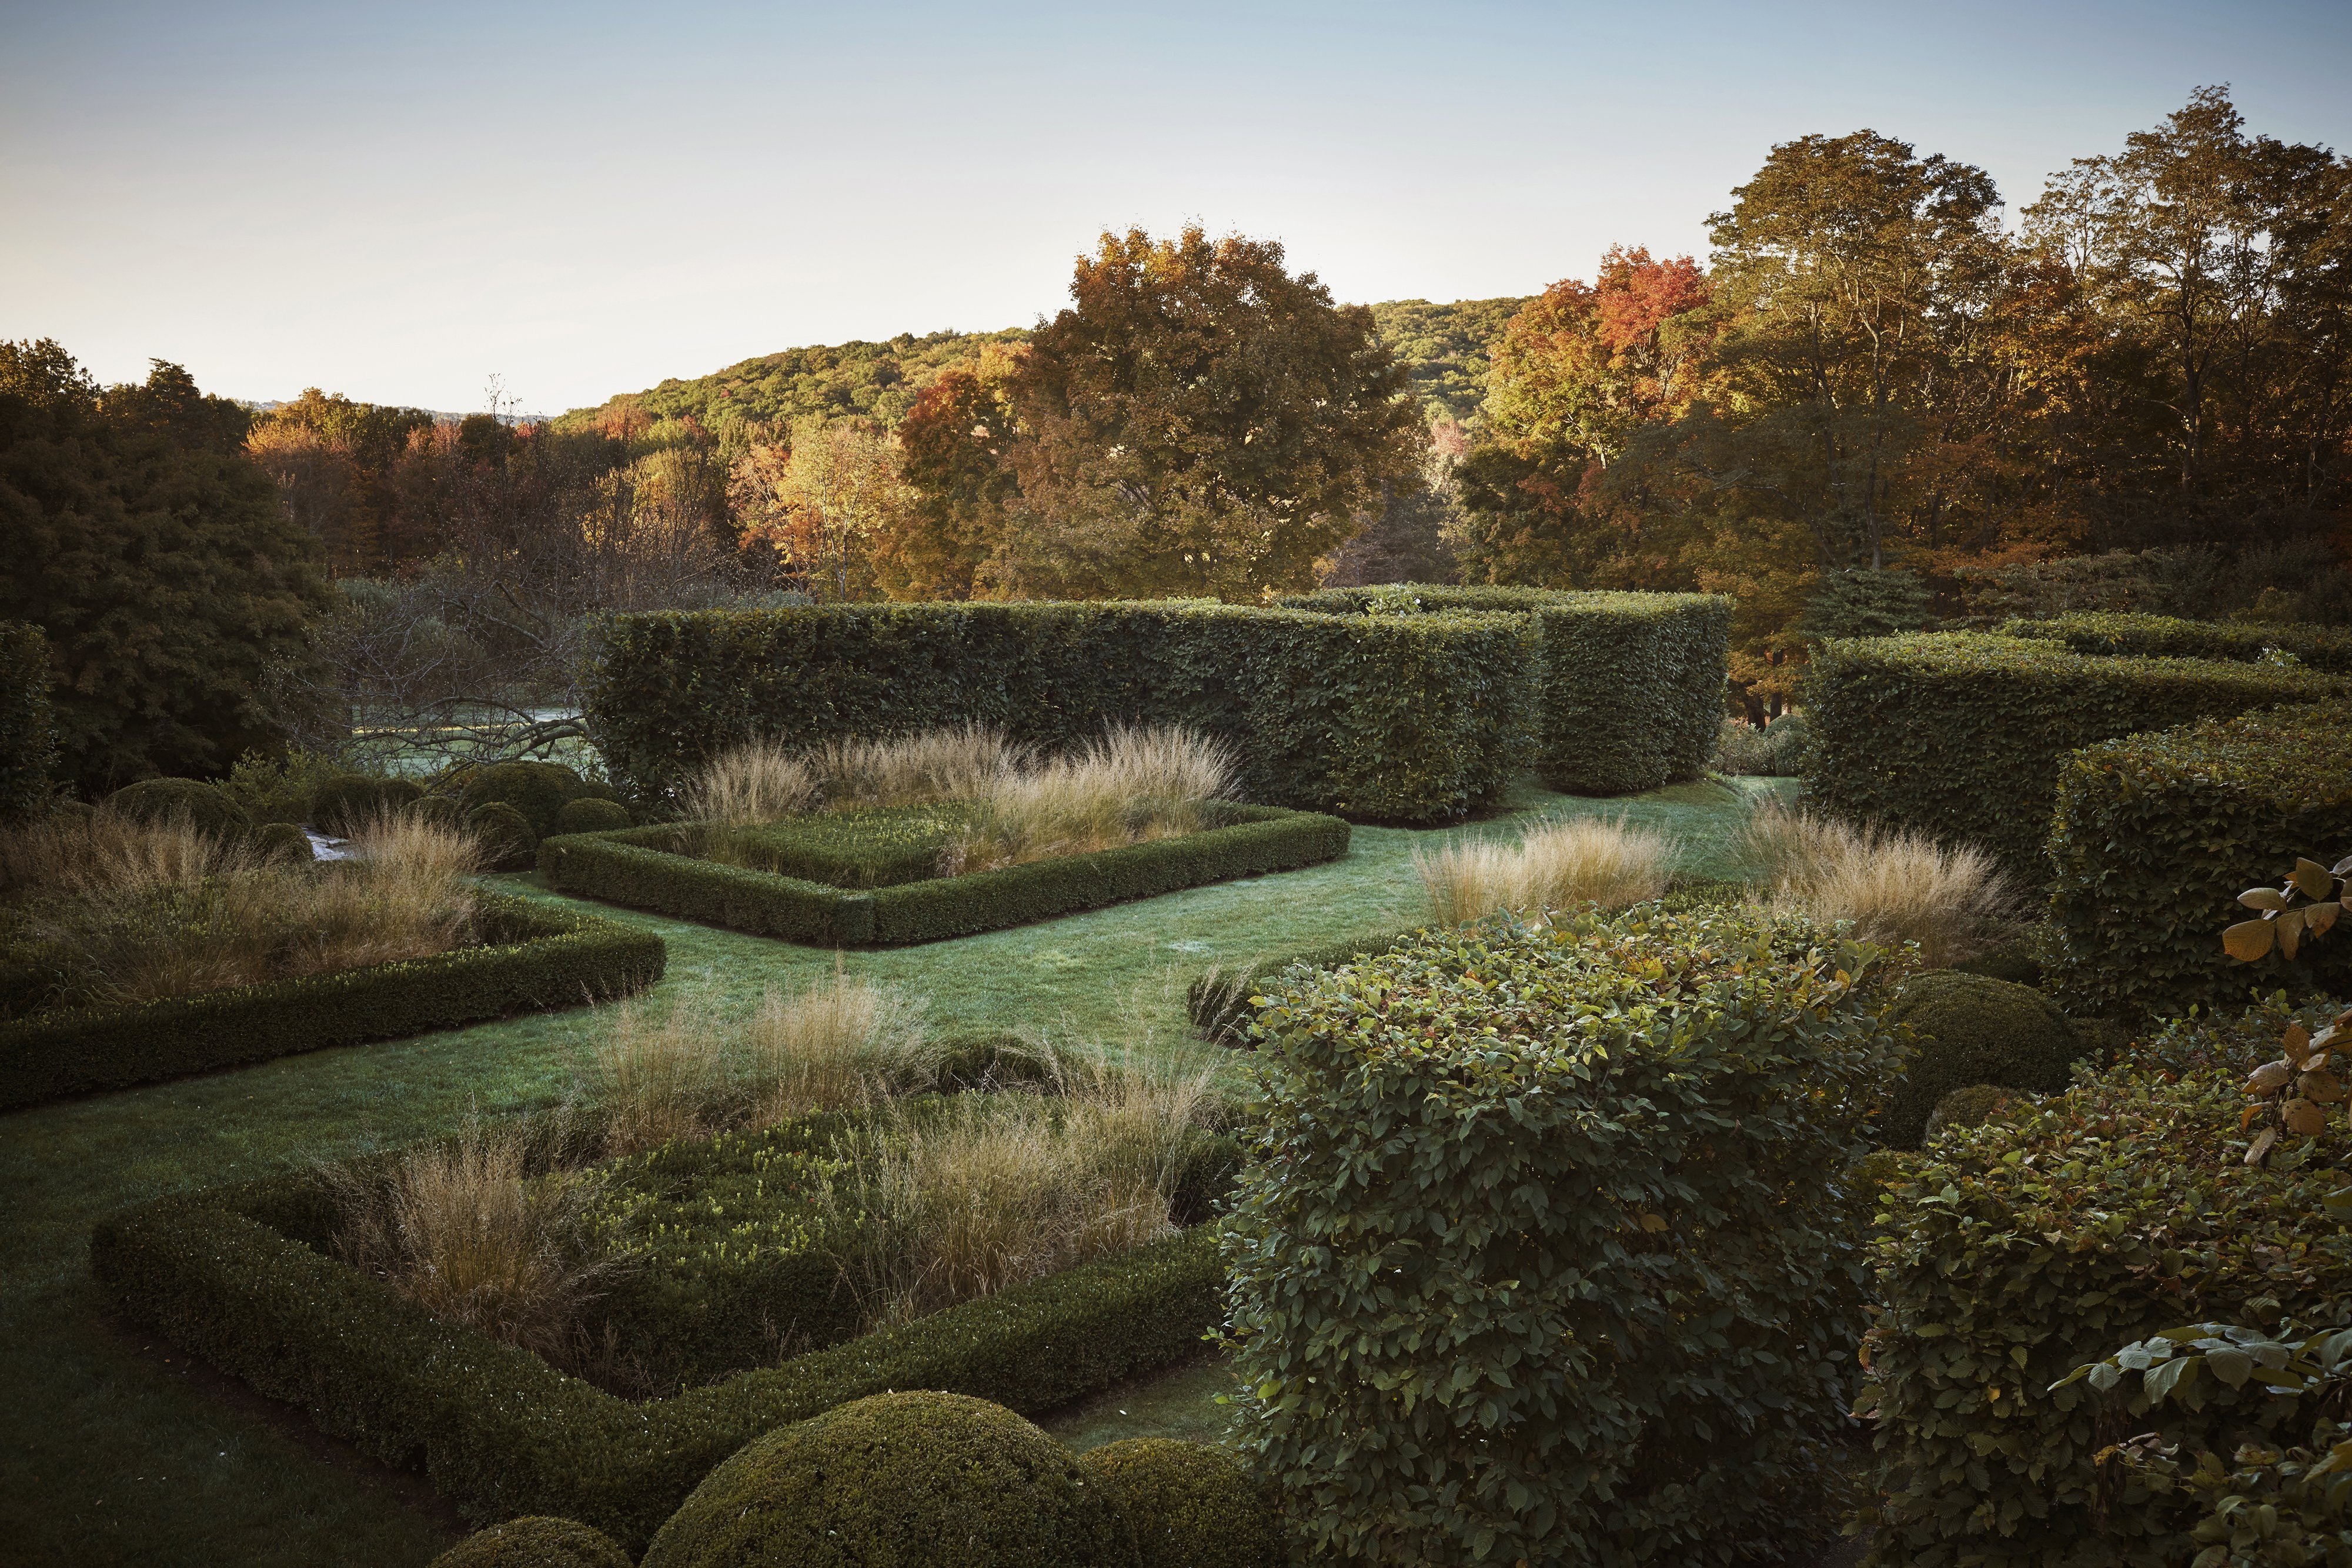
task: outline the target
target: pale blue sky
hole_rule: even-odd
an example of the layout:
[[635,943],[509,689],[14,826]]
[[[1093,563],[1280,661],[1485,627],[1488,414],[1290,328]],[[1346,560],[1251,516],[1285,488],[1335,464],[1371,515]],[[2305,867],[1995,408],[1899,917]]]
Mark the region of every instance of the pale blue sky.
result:
[[1062,302],[1071,259],[1105,225],[1181,224],[1276,237],[1347,300],[1524,294],[1591,267],[1612,242],[1704,254],[1704,220],[1779,140],[1867,127],[1989,168],[2018,205],[2070,157],[2110,151],[2210,82],[2230,82],[2253,131],[2352,147],[2352,4],[1633,5],[348,5],[0,0],[0,337],[55,336],[106,380],[140,375],[150,354],[185,362],[209,390],[275,399],[313,383],[373,400],[469,410],[497,371],[528,410],[558,410],[791,345],[1028,323]]

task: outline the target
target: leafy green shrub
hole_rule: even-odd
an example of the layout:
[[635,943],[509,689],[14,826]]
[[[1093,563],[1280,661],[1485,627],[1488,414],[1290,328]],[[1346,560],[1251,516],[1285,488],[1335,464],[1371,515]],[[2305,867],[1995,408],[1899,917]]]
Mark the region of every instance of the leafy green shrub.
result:
[[1208,1444],[1146,1437],[1101,1446],[1078,1457],[1080,1469],[1112,1500],[1130,1529],[1139,1553],[1139,1568],[1279,1568],[1289,1560],[1275,1500],[1230,1452]]
[[2044,993],[1990,977],[1954,971],[1929,971],[1905,983],[1894,1017],[1916,1031],[1917,1050],[1881,1118],[1880,1134],[1887,1147],[1917,1148],[1926,1135],[1931,1113],[1947,1094],[1970,1084],[1990,1084],[2011,1090],[2052,1092],[2066,1087],[2072,1064],[2089,1050],[2068,1019]]
[[315,852],[309,836],[300,826],[289,822],[273,821],[262,826],[255,831],[250,841],[255,852],[266,860],[307,862],[316,859]]
[[994,929],[1244,876],[1290,870],[1339,858],[1347,852],[1349,826],[1337,818],[1274,808],[1235,806],[1223,812],[1232,826],[954,877],[856,890],[696,858],[705,831],[698,825],[669,825],[550,840],[541,848],[539,868],[556,889],[737,929],[806,942],[846,946],[925,942]]
[[1534,617],[1543,650],[1535,767],[1552,789],[1601,796],[1636,792],[1700,774],[1717,737],[1727,666],[1731,600],[1718,595],[1415,585],[1322,591],[1280,601],[1286,606],[1330,613],[1405,614],[1457,612],[1528,614]]
[[1234,969],[1213,968],[1193,979],[1187,988],[1187,1014],[1192,1024],[1212,1040],[1230,1044],[1243,1044],[1254,1009],[1253,997],[1265,988],[1271,977],[1297,966],[1316,969],[1329,968],[1390,951],[1413,938],[1413,932],[1368,934],[1288,953],[1257,957]]
[[1201,1337],[1219,1321],[1222,1274],[1213,1237],[1201,1229],[667,1399],[632,1404],[558,1372],[538,1356],[444,1324],[331,1255],[336,1207],[316,1181],[295,1176],[173,1196],[110,1218],[92,1235],[91,1266],[104,1291],[133,1317],[267,1396],[300,1405],[321,1427],[388,1460],[423,1464],[436,1489],[477,1519],[538,1513],[583,1520],[636,1550],[714,1467],[754,1437],[869,1395],[895,1388],[937,1388],[1038,1413],[1198,1352]]
[[369,821],[420,801],[425,789],[413,779],[347,772],[331,779],[315,791],[310,805],[311,823],[327,834],[344,838],[358,833]]
[[2131,737],[2084,749],[2063,761],[2048,844],[2054,874],[2049,908],[2051,988],[2073,1011],[2132,1016],[2235,1007],[2253,989],[2292,982],[2343,992],[2352,988],[2352,943],[2334,938],[2313,944],[2292,962],[2280,951],[2246,965],[2228,956],[2215,937],[2240,892],[2282,864],[2326,845],[2352,845],[2352,709],[2332,705],[2287,707]]
[[1957,971],[1984,976],[2039,989],[2045,984],[2039,939],[2035,933],[2031,933],[2004,943],[1977,956],[1952,966]]
[[408,809],[418,821],[450,830],[463,830],[466,825],[466,811],[460,800],[453,796],[428,793]]
[[0,621],[0,823],[38,814],[51,796],[51,773],[58,761],[58,747],[50,696],[51,667],[47,638],[39,627],[23,622]]
[[624,996],[658,981],[666,956],[659,936],[607,920],[498,894],[478,894],[477,925],[484,945],[405,961],[126,1006],[57,1010],[0,1025],[0,1109],[256,1061],[302,1051],[407,1036],[519,1012],[580,1005],[585,998]]
[[2159,1427],[2162,1442],[2227,1449],[2231,1428],[2273,1425],[2281,1414],[2261,1385],[2204,1384],[2204,1412],[2159,1424],[2143,1403],[2118,1409],[2074,1369],[2122,1345],[2197,1320],[2321,1322],[2352,1293],[2351,1206],[2334,1203],[2352,1134],[2340,1117],[2262,1164],[2250,1165],[2234,1071],[2196,1070],[2182,1077],[2137,1058],[2040,1102],[2017,1102],[1969,1132],[1948,1132],[1885,1188],[1871,1258],[1882,1310],[1866,1340],[1862,1412],[1875,1418],[1875,1563],[1969,1562],[1997,1568],[2076,1568],[2181,1560],[2193,1512],[2101,1464],[2100,1454],[2126,1436]]
[[1243,1454],[1285,1492],[1292,1524],[1320,1552],[1399,1562],[1612,1561],[1612,1542],[1660,1562],[1729,1562],[1736,1552],[1790,1543],[1824,1512],[1822,1435],[1837,1426],[1863,1314],[1847,1239],[1852,1206],[1842,1175],[1864,1151],[1868,1104],[1900,1057],[1874,952],[1745,911],[1665,915],[1638,906],[1615,917],[1435,935],[1344,969],[1308,974],[1259,1012],[1251,1154],[1223,1227]]
[[535,840],[551,833],[562,805],[581,795],[585,786],[577,772],[559,764],[515,760],[473,768],[463,784],[460,798],[469,815],[488,803],[502,803],[517,810],[529,825]]
[[108,803],[132,820],[151,823],[183,818],[200,831],[219,839],[240,839],[253,827],[249,817],[217,788],[200,779],[160,778],[130,784],[110,795]]
[[249,750],[239,757],[229,775],[216,786],[246,811],[257,827],[279,822],[299,825],[312,821],[311,805],[318,790],[331,779],[342,776],[346,770],[329,758],[297,748],[280,752]]
[[633,1568],[629,1557],[604,1533],[572,1521],[541,1517],[512,1519],[473,1535],[434,1561],[430,1568]]
[[2313,670],[2352,674],[2352,629],[2305,624],[2257,624],[2204,622],[2152,614],[2080,612],[2041,620],[2011,619],[1999,628],[2000,635],[2060,643],[2077,653],[2096,656],[2158,656],[2253,663],[2270,650],[2284,651]]
[[1019,1416],[985,1401],[943,1393],[893,1393],[866,1397],[758,1438],[715,1469],[654,1538],[644,1568],[858,1568],[885,1562],[901,1568],[1124,1568],[1135,1552],[1123,1523],[1102,1490],[1090,1486],[1068,1450]]
[[464,820],[465,827],[479,840],[488,869],[503,872],[530,869],[540,841],[524,812],[508,802],[492,800],[467,808]]
[[2069,752],[2120,736],[2283,703],[2315,700],[2343,689],[2336,677],[2243,664],[2185,660],[2092,658],[2043,643],[1959,632],[1824,642],[1815,652],[1809,673],[1807,711],[1815,729],[1803,768],[1808,798],[1837,816],[1983,846],[2027,885],[2040,887],[2050,878],[2043,851],[2063,762]]
[[1538,653],[1523,615],[1339,616],[1182,602],[856,604],[616,617],[606,641],[589,703],[589,723],[608,765],[635,798],[665,800],[703,763],[755,735],[789,736],[810,746],[849,737],[874,738],[969,722],[1002,727],[1015,741],[1061,751],[1098,735],[1108,722],[1180,725],[1237,747],[1250,800],[1374,821],[1453,821],[1500,796],[1527,751]]
[[1722,720],[1709,766],[1715,772],[1734,776],[1795,777],[1801,772],[1811,729],[1807,720],[1801,715],[1787,713],[1760,729],[1730,717]]
[[556,815],[551,833],[556,835],[625,830],[633,824],[627,809],[618,801],[604,795],[583,795],[564,803]]
[[1927,1121],[1922,1142],[1946,1130],[1959,1131],[1978,1126],[2019,1097],[2019,1091],[1994,1084],[1976,1084],[1952,1090],[1938,1100]]

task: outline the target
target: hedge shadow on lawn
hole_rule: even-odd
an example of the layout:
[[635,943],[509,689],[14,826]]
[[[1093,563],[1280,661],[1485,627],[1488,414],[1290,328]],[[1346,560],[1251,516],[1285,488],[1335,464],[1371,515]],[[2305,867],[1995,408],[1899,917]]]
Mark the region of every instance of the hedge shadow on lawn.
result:
[[477,1521],[540,1513],[584,1521],[637,1551],[709,1470],[751,1437],[872,1393],[924,1387],[986,1398],[1026,1415],[1055,1408],[1139,1373],[1192,1356],[1223,1317],[1223,1269],[1208,1227],[665,1399],[633,1403],[561,1373],[536,1355],[444,1323],[325,1251],[335,1219],[320,1183],[285,1176],[167,1197],[110,1217],[92,1234],[91,1268],[101,1288],[127,1314],[267,1396],[301,1406],[321,1428],[395,1466],[423,1466],[436,1490]]
[[667,953],[660,936],[606,919],[499,893],[477,890],[482,945],[415,959],[124,1006],[61,1009],[0,1025],[0,1109],[16,1109],[77,1093],[112,1090],[329,1047],[393,1040],[529,1011],[546,1010],[624,996],[654,985],[663,975]]
[[755,934],[827,946],[902,946],[974,935],[1252,875],[1295,870],[1344,857],[1349,848],[1349,824],[1335,817],[1266,806],[1226,807],[1229,825],[1191,834],[958,876],[866,890],[848,890],[777,873],[711,862],[687,853],[696,825],[679,824],[552,838],[541,846],[539,869],[555,890]]

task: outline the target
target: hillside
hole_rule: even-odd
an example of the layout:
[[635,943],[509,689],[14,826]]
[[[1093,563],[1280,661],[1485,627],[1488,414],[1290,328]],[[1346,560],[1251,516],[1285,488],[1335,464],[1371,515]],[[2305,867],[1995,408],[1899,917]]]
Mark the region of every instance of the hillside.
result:
[[[990,343],[1024,341],[1030,331],[1017,328],[989,333],[902,334],[888,340],[799,348],[751,359],[700,378],[667,380],[644,392],[618,394],[594,408],[570,411],[558,423],[589,424],[630,408],[656,419],[690,415],[709,425],[738,418],[771,421],[865,413],[893,424],[928,384],[948,367],[976,356]],[[1371,307],[1381,330],[1404,360],[1430,413],[1467,420],[1483,398],[1487,346],[1524,301],[1517,298],[1434,304],[1423,300],[1390,301]]]

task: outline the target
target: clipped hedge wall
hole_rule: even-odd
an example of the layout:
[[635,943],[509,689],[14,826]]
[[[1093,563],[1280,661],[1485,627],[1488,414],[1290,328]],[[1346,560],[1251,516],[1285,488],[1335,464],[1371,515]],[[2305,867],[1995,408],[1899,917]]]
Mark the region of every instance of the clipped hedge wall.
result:
[[2352,1236],[2331,1196],[2344,1188],[2352,1133],[2337,1113],[2306,1149],[2283,1148],[2267,1166],[2247,1166],[2238,1084],[2249,1058],[2172,1081],[2151,1064],[2125,1065],[2038,1103],[2014,1103],[1970,1131],[1950,1130],[1884,1188],[1872,1259],[1882,1311],[1864,1345],[1870,1378],[1859,1407],[1875,1419],[1875,1565],[1970,1563],[1989,1568],[2092,1568],[2187,1562],[2197,1510],[2193,1497],[2156,1495],[2097,1458],[2109,1445],[2153,1429],[2185,1451],[2234,1449],[2241,1429],[2268,1424],[2263,1384],[2206,1386],[2199,1411],[2112,1407],[2070,1373],[2128,1343],[2193,1322],[2326,1319],[2352,1293]]
[[479,927],[485,945],[416,959],[126,1006],[60,1009],[0,1024],[0,1108],[26,1105],[68,1094],[119,1088],[326,1047],[394,1039],[525,1011],[575,1006],[589,998],[622,996],[656,983],[664,971],[665,950],[659,936],[583,913],[503,894],[478,893]]
[[46,636],[38,626],[0,620],[0,823],[34,815],[43,810],[50,793],[50,773],[58,756],[50,695],[51,666]]
[[1259,1131],[1224,1222],[1242,1450],[1285,1492],[1293,1529],[1333,1559],[1437,1564],[1713,1563],[1802,1540],[1828,1513],[1824,1447],[1840,1424],[1864,1314],[1843,1171],[1867,1149],[1867,1108],[1901,1058],[1873,950],[1737,910],[1620,915],[1432,935],[1381,957],[1307,977],[1260,1011],[1250,1121]]
[[2308,941],[2292,961],[2277,950],[2251,965],[2233,960],[2221,951],[2220,931],[2251,914],[2234,902],[2245,888],[2278,880],[2300,855],[2330,865],[2352,852],[2352,706],[2326,705],[2282,708],[2126,737],[2085,748],[2064,759],[2047,848],[2053,870],[2045,963],[2050,988],[2076,1012],[2130,1016],[2243,1003],[2249,992],[2290,985],[2352,995],[2352,925]]
[[1023,1413],[1041,1412],[1192,1354],[1219,1319],[1221,1274],[1213,1239],[1201,1229],[665,1400],[630,1403],[562,1374],[533,1354],[442,1323],[329,1254],[333,1211],[314,1181],[284,1177],[163,1198],[111,1217],[94,1230],[90,1263],[102,1290],[130,1315],[265,1395],[301,1406],[321,1427],[393,1465],[422,1464],[436,1490],[477,1521],[537,1514],[577,1520],[603,1530],[635,1553],[715,1466],[757,1435],[886,1389],[936,1389],[989,1399]]
[[1528,751],[1538,651],[1525,617],[1458,613],[1402,617],[1342,617],[1186,601],[861,604],[630,615],[614,620],[591,686],[587,721],[609,768],[637,799],[664,800],[700,762],[752,736],[779,735],[800,743],[908,732],[971,720],[1003,727],[1014,739],[1059,748],[1097,735],[1108,721],[1182,724],[1236,743],[1251,800],[1367,821],[1452,821],[1499,797]]
[[553,888],[761,935],[833,946],[902,945],[965,936],[1244,876],[1291,870],[1339,858],[1347,852],[1349,825],[1334,817],[1267,807],[1227,807],[1231,825],[1188,835],[956,876],[860,891],[695,859],[688,853],[697,830],[692,823],[554,838],[541,845],[540,869]]
[[1538,629],[1542,655],[1535,767],[1552,789],[1591,796],[1631,793],[1699,776],[1712,755],[1723,713],[1732,600],[1723,595],[1408,585],[1326,591],[1283,599],[1283,606],[1330,613],[1505,612],[1532,615]]
[[2056,642],[2079,653],[2095,656],[2158,656],[2251,662],[2273,648],[2287,652],[2314,670],[2352,674],[2352,630],[2315,624],[2255,624],[2204,622],[2151,614],[2079,612],[2042,620],[2012,619],[1998,628],[2000,635]]
[[2062,760],[2067,753],[2114,737],[2285,703],[2316,700],[2345,689],[2343,680],[2306,672],[2210,661],[2092,657],[2043,643],[1965,632],[1825,641],[1815,647],[1805,699],[1815,733],[1801,774],[1808,796],[1833,813],[1981,845],[2030,887],[2048,881],[2044,850]]

